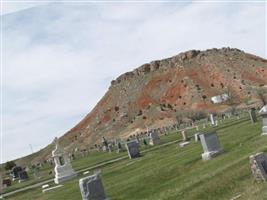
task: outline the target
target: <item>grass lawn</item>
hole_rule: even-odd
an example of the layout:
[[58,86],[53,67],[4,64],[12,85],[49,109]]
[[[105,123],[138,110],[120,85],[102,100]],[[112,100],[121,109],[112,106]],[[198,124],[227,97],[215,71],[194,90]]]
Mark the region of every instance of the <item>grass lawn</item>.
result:
[[[114,200],[158,200],[197,199],[210,200],[225,199],[229,200],[237,195],[241,195],[240,199],[245,199],[256,200],[267,199],[267,183],[255,183],[251,175],[248,157],[252,154],[262,151],[267,152],[267,136],[261,136],[261,122],[252,124],[248,118],[243,118],[239,120],[229,120],[224,124],[216,128],[220,142],[224,150],[223,154],[209,161],[202,161],[201,156],[202,148],[200,143],[195,143],[192,138],[190,145],[183,148],[178,147],[177,143],[172,144],[146,152],[140,158],[131,160],[125,159],[101,168],[102,172],[102,180],[104,184],[107,196]],[[41,187],[13,195],[5,199],[16,200],[75,200],[81,199],[78,183],[78,179],[84,176],[80,175],[75,179],[65,182],[63,187],[45,193],[41,193]],[[125,154],[107,154],[100,153],[96,156],[90,156],[73,162],[74,169],[80,169],[84,167],[94,165],[91,163],[99,163],[107,159],[111,159],[117,156],[121,156]],[[176,133],[161,137],[164,143],[181,138],[180,134]],[[190,129],[189,134],[191,135],[196,131]]]

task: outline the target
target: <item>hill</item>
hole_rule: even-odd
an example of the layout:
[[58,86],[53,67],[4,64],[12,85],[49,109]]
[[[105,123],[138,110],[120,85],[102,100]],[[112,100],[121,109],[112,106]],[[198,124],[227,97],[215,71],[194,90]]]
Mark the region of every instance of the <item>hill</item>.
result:
[[[90,113],[79,123],[59,139],[61,144],[71,151],[76,148],[87,149],[100,141],[103,136],[109,139],[120,138],[118,137],[126,138],[131,135],[138,133],[147,129],[147,127],[154,128],[171,125],[177,122],[177,116],[192,112],[200,114],[229,111],[235,107],[246,107],[250,104],[254,106],[259,104],[258,91],[267,89],[267,60],[244,52],[238,49],[230,48],[224,48],[218,49],[214,48],[205,51],[191,50],[166,59],[153,61],[124,74],[113,80],[107,92]],[[30,161],[50,156],[51,152],[51,145],[35,154],[22,159]],[[209,98],[224,93],[229,94],[230,100],[222,104],[213,104]]]
[[209,100],[213,96],[231,92],[232,96],[232,104],[244,106],[250,102],[257,102],[257,89],[267,87],[267,60],[261,58],[244,52],[237,49],[225,48],[220,49],[212,49],[204,51],[191,50],[163,60],[153,61],[124,74],[111,82],[111,86],[104,96],[91,112],[79,123],[62,137],[64,144],[75,144],[71,146],[80,146],[83,144],[95,144],[103,135],[107,138],[126,137],[139,131],[146,130],[146,127],[157,127],[170,125],[176,122],[176,116],[180,113],[185,113],[189,111],[199,112],[203,111],[210,112],[227,111],[231,106],[228,101],[226,104],[214,104]]

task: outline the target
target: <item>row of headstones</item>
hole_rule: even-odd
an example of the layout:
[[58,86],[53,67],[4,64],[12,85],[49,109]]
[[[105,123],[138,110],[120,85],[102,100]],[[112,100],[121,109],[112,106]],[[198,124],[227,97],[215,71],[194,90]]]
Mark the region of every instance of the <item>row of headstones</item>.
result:
[[[101,179],[100,174],[95,174],[85,178],[80,179],[79,182],[81,192],[83,200],[95,200],[99,199],[104,200],[108,199],[106,196],[103,185]],[[195,142],[201,141],[203,149],[202,158],[204,160],[209,160],[214,157],[224,152],[220,145],[218,137],[215,131],[207,134],[201,134],[199,133],[195,134]],[[267,181],[267,157],[261,152],[256,154],[249,157],[251,166],[252,173],[256,180],[262,180]],[[126,143],[127,145],[128,154],[130,158],[135,158],[140,156],[139,147],[137,141],[131,141]],[[185,132],[182,132],[183,140],[187,139]],[[267,109],[265,113],[267,116]],[[266,119],[266,117],[262,119]]]
[[[54,160],[55,166],[55,177],[54,182],[58,184],[62,182],[63,181],[70,179],[76,176],[76,172],[73,169],[71,165],[69,157],[66,154],[59,146],[57,138],[55,140],[56,147],[54,151],[52,152],[52,156]],[[129,157],[132,158],[140,156],[139,151],[139,144],[137,140],[133,140],[133,141],[126,142],[125,146],[128,152]],[[155,145],[160,143],[160,138],[157,132],[151,132],[150,137],[150,141],[148,142],[152,145]]]
[[2,183],[3,188],[10,187],[12,185],[12,181],[14,181],[18,180],[19,184],[20,183],[27,180],[29,178],[28,175],[27,171],[23,168],[19,166],[14,166],[11,170],[10,176],[12,177],[10,178],[7,177],[3,179],[1,185]]
[[[79,184],[82,197],[83,200],[108,200],[105,193],[103,185],[101,179],[100,173],[96,173],[96,174],[83,178],[79,180]],[[131,141],[127,141],[125,145],[128,152],[128,155],[130,159],[136,158],[141,156],[139,148],[139,143],[136,139]],[[148,142],[152,145],[156,145],[160,143],[160,138],[158,134],[159,133],[155,131],[150,133],[150,142]]]
[[[142,140],[145,146],[148,142],[149,145],[154,145],[159,143],[159,132],[156,130],[151,130],[148,135],[141,137],[137,137],[134,139],[139,145]],[[110,145],[110,144],[103,136],[102,141],[102,150],[105,152],[112,152],[114,150],[114,146]],[[116,144],[117,152],[125,151],[124,150],[123,146],[125,146],[127,150],[127,143],[128,143],[133,140],[124,141],[122,140]]]
[[[106,200],[108,199],[105,193],[101,178],[99,173],[96,173],[96,174],[83,178],[79,180],[79,184],[82,197],[83,200]],[[222,152],[222,150],[220,147],[217,135],[216,133],[211,133],[209,134],[200,134],[199,137],[201,141],[203,146],[204,152],[201,157],[205,160],[207,160]],[[126,143],[126,147],[128,151],[129,158],[131,159],[136,158],[141,156],[139,149],[139,145],[137,141],[133,140]],[[160,138],[156,134],[153,136],[155,139],[155,144],[160,142]]]
[[[139,137],[137,137],[136,140],[126,142],[126,148],[128,151],[129,156],[130,158],[132,157],[130,152],[137,152],[137,146],[139,146]],[[149,144],[152,145],[158,144],[160,140],[159,137],[159,133],[157,129],[156,129],[149,131]],[[102,141],[103,145],[103,151],[107,151],[107,148],[110,152],[112,150],[108,144],[107,140],[103,137]],[[212,127],[213,126],[218,126],[218,122],[217,118],[215,121],[213,114],[210,114],[210,119]],[[186,136],[184,131],[182,131],[183,141],[183,143],[180,143],[180,146],[184,146],[188,144]],[[122,149],[122,145],[119,145],[118,150],[120,150]],[[206,123],[204,123],[202,128],[206,128]],[[140,155],[137,153],[131,153],[134,155]],[[197,125],[196,127],[197,131],[199,130]],[[133,150],[128,150],[131,149]],[[134,157],[136,156],[132,156]]]
[[[107,141],[103,136],[102,141],[102,146],[97,146],[96,144],[96,148],[100,151],[107,152],[112,152],[114,149],[115,145],[117,149],[117,153],[118,152],[124,151],[123,150],[122,146],[124,146],[126,142],[127,142],[133,139],[136,139],[139,144],[140,140],[145,140],[149,139],[149,144],[151,144],[150,139],[151,132],[152,133],[157,132],[157,134],[166,134],[171,131],[182,129],[189,127],[194,127],[194,126],[198,128],[199,127],[194,125],[196,124],[191,122],[192,123],[182,124],[181,125],[175,124],[155,129],[150,129],[150,130],[138,133],[136,135],[130,136],[127,141],[120,140],[111,141]],[[218,125],[220,121],[212,114],[209,115],[210,125],[213,126],[218,126]],[[231,118],[231,113],[226,113],[221,116],[223,120],[227,118],[225,117]],[[209,125],[207,123],[203,123],[203,128],[207,128],[205,127]],[[241,118],[240,117],[238,113],[237,115],[237,119]],[[146,144],[146,141],[143,142]]]
[[[68,158],[60,148],[56,139],[56,149],[51,153],[54,159],[55,165],[55,178],[54,180],[57,184],[74,177],[76,174],[73,169]],[[223,150],[220,145],[218,137],[216,132],[205,134],[195,134],[195,140],[198,141],[200,140],[203,148],[202,159],[204,160],[208,160],[223,152]],[[105,199],[105,195],[103,187],[99,174],[94,175],[80,180],[80,186],[82,195],[84,200],[93,199],[99,196]],[[141,155],[139,149],[139,144],[137,140],[135,140],[126,142],[126,148],[128,152],[129,159],[140,157]],[[150,136],[151,136],[151,141],[153,141],[153,145],[160,143],[160,138],[157,132],[152,132]],[[185,132],[182,132],[183,140],[186,140]],[[265,113],[267,116],[267,109]],[[262,167],[264,169],[264,163]],[[89,190],[94,190],[92,191]]]
[[[267,181],[267,159],[266,155],[262,152],[260,152],[250,156],[249,158],[251,169],[252,174],[254,177],[256,181]],[[262,135],[267,135],[267,105],[266,105],[262,107],[259,112],[262,117],[262,123],[263,121],[262,130]],[[251,109],[250,112],[250,117],[252,122],[254,123],[257,121],[255,109]]]
[[[267,105],[264,106],[260,109],[259,114],[261,115],[262,119],[262,135],[267,135]],[[250,118],[252,123],[258,122],[257,121],[256,109],[255,108],[251,108],[249,112]]]

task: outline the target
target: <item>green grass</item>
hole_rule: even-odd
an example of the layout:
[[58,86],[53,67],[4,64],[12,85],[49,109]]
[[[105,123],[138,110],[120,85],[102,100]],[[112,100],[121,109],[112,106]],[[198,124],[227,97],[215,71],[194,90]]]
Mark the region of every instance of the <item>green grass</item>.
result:
[[[94,151],[89,153],[84,157],[80,157],[72,161],[72,165],[75,171],[81,170],[95,165],[99,165],[106,162],[116,158],[119,158],[127,155],[127,152],[115,153],[117,152],[108,153],[98,152]],[[13,191],[42,181],[48,180],[53,178],[53,175],[49,175],[49,171],[53,170],[53,166],[51,166],[47,163],[40,169],[39,173],[41,177],[40,179],[36,179],[34,176],[32,171],[29,172],[29,180],[21,183],[18,183],[18,181],[12,182],[12,186],[7,188],[2,191],[5,193]],[[163,137],[161,143],[163,144],[174,140],[181,139],[181,135],[176,133],[177,134],[170,134],[166,136]],[[140,149],[143,150],[149,150],[154,148],[148,145],[146,146],[142,145]]]
[[[246,117],[235,121],[228,120],[222,125],[216,128],[222,146],[225,152],[221,155],[209,161],[203,161],[201,158],[202,148],[200,143],[195,143],[192,139],[190,145],[183,148],[178,147],[177,143],[159,148],[154,147],[153,151],[145,152],[142,157],[133,160],[125,159],[106,166],[102,168],[102,180],[104,184],[107,195],[113,200],[158,200],[197,199],[210,200],[225,199],[229,200],[237,195],[241,195],[240,199],[245,199],[256,200],[267,199],[267,183],[255,183],[251,175],[248,157],[252,154],[262,151],[267,152],[267,137],[261,136],[261,122],[253,124]],[[64,187],[53,190],[43,194],[40,187],[21,193],[12,196],[6,199],[19,200],[72,200],[81,199],[78,183],[78,179],[84,176],[80,175],[75,179],[64,183]],[[72,165],[77,169],[83,166],[90,166],[93,162],[98,163],[106,159],[122,155],[120,154],[107,154],[100,153],[92,158],[88,157],[75,161]],[[162,136],[162,142],[166,143],[181,138],[180,134],[174,133],[166,136]],[[190,130],[188,135],[192,135],[196,130]]]

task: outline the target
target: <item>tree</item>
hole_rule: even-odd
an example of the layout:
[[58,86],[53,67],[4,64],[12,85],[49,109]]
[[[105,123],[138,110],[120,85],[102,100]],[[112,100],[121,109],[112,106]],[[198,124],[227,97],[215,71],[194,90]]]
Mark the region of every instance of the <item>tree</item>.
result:
[[7,162],[6,162],[5,166],[5,170],[10,170],[17,165],[15,163],[14,161],[9,161]]
[[227,103],[230,107],[230,110],[232,114],[235,114],[237,105],[240,103],[238,100],[236,91],[231,88],[229,87],[231,86],[227,86],[225,90],[226,95],[227,93],[228,98]]

